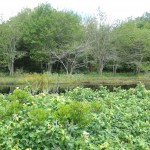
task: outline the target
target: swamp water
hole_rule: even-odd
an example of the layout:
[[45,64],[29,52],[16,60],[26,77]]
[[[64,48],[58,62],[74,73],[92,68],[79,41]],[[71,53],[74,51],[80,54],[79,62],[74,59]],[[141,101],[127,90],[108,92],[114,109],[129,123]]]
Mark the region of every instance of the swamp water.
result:
[[[122,89],[127,89],[127,90],[131,88],[135,88],[137,86],[136,84],[124,85],[106,84],[108,85],[96,84],[56,84],[58,85],[54,84],[52,84],[46,87],[45,86],[43,87],[31,87],[31,91],[34,93],[39,93],[43,92],[52,93],[65,93],[65,91],[71,90],[77,87],[90,88],[94,90],[98,89],[101,87],[99,86],[104,86],[108,88],[111,91],[113,91],[114,88],[116,88],[120,87]],[[4,86],[0,86],[0,93],[5,94],[7,94],[12,93],[15,88],[18,87],[22,89],[27,85],[2,85]],[[146,89],[150,90],[150,84],[146,84],[148,85],[145,85]]]

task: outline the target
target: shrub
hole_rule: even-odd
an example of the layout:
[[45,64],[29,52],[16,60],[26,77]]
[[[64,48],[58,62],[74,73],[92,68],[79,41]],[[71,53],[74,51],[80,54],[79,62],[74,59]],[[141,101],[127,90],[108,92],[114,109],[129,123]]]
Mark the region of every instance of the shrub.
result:
[[54,150],[58,149],[65,150],[76,150],[80,149],[97,150],[102,150],[106,149],[110,150],[115,149],[115,150],[122,149],[149,150],[150,145],[149,143],[150,139],[149,132],[150,121],[149,117],[150,111],[150,91],[146,90],[144,86],[140,84],[136,88],[127,90],[120,89],[116,89],[112,92],[108,91],[105,87],[101,87],[100,90],[92,91],[91,89],[77,88],[77,91],[70,91],[63,95],[53,94],[46,94],[42,93],[37,95],[33,95],[26,89],[22,90],[17,88],[12,94],[6,95],[0,95],[0,149],[8,150],[29,149],[49,149]]
[[69,122],[70,123],[77,124],[83,126],[87,124],[88,122],[89,124],[90,118],[90,108],[88,103],[87,102],[83,102],[73,101],[71,103],[63,105],[61,105],[58,109],[55,114],[56,118],[62,123],[65,124]]
[[29,117],[33,124],[38,125],[42,124],[47,118],[47,114],[48,116],[47,112],[48,111],[42,108],[35,108],[31,110],[30,110],[28,114]]

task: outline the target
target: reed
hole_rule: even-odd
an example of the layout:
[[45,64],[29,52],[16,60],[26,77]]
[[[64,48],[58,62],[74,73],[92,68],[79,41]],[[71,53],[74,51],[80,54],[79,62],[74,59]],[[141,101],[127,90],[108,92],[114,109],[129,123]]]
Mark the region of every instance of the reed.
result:
[[113,74],[107,73],[106,73],[102,76],[101,76],[97,74],[85,74],[87,75],[81,74],[68,75],[64,74],[48,74],[50,73],[39,74],[37,73],[29,74],[25,73],[27,74],[16,75],[12,77],[4,75],[3,77],[1,74],[0,79],[0,85],[18,85],[30,83],[31,85],[38,86],[54,84],[77,84],[81,83],[98,84],[136,84],[140,82],[145,83],[150,83],[150,76],[148,75],[141,75],[135,76],[127,74],[119,74],[116,76],[111,75]]

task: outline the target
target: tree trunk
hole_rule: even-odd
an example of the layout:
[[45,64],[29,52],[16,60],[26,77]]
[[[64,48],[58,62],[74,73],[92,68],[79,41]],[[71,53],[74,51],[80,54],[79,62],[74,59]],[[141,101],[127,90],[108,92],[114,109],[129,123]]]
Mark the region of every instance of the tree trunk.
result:
[[101,76],[103,74],[104,64],[104,57],[102,57],[104,56],[100,57],[99,62],[98,72]]
[[114,64],[113,67],[113,74],[116,75],[118,65],[116,64]]
[[140,73],[140,69],[138,65],[136,65],[136,67],[135,74],[139,74]]
[[73,74],[74,68],[75,67],[71,67],[70,70],[69,74]]
[[99,70],[99,74],[102,75],[103,73],[103,69],[104,67],[103,62],[100,66]]
[[52,73],[52,66],[51,62],[48,62],[47,67],[47,71],[50,73]]
[[142,64],[143,57],[142,55],[139,61],[140,62],[135,63],[135,74],[139,74],[141,70],[140,69],[141,64]]
[[13,76],[14,74],[14,58],[10,58],[9,65],[8,63],[8,67],[10,74],[10,76]]

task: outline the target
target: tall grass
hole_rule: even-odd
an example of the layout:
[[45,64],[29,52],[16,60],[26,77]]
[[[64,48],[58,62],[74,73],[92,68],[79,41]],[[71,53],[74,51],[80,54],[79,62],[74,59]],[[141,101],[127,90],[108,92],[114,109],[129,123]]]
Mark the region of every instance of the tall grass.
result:
[[93,73],[84,75],[85,74],[76,74],[72,75],[60,74],[48,74],[50,73],[38,74],[39,73],[27,74],[27,73],[25,74],[15,75],[12,77],[0,74],[0,85],[15,85],[28,84],[28,83],[34,86],[44,86],[52,84],[71,84],[82,83],[101,84],[135,84],[140,82],[145,83],[150,83],[150,80],[149,75],[142,75],[134,76],[131,74],[117,74],[115,77],[113,74],[107,73],[103,73],[105,74],[101,76]]

